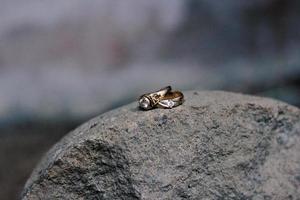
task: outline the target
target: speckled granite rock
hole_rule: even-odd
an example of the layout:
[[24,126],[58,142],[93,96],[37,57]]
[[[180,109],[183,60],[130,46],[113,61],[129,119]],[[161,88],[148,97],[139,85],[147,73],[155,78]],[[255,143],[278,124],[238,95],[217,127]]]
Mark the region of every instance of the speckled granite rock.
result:
[[133,103],[104,114],[89,121],[68,135],[52,148],[32,174],[25,187],[22,197],[24,199],[143,199],[151,200],[162,199],[278,199],[300,199],[300,111],[295,107],[269,99],[223,92],[204,92],[190,91],[185,93],[186,101],[184,105],[170,110],[157,109],[145,112],[137,109],[137,104]]

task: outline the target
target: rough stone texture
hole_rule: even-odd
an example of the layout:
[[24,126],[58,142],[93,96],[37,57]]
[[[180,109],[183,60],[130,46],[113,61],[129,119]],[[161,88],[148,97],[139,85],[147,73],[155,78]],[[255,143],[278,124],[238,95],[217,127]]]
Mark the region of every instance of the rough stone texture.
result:
[[53,147],[33,173],[26,185],[22,197],[24,199],[150,199],[256,199],[300,199],[300,111],[295,107],[269,99],[223,92],[206,92],[190,91],[185,93],[186,101],[182,106],[169,110],[157,109],[149,111],[138,111],[136,102],[104,114],[89,121],[69,134]]

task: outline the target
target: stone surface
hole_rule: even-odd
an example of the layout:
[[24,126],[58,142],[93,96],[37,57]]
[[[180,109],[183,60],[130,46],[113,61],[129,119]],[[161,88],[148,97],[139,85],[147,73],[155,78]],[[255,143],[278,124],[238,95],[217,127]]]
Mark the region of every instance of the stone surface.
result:
[[223,92],[206,92],[190,91],[184,93],[186,100],[184,105],[171,109],[158,109],[147,111],[140,111],[137,107],[137,102],[128,105],[106,113],[87,122],[69,134],[52,148],[37,167],[26,184],[22,195],[22,199],[150,199],[258,199],[299,199],[300,195],[300,111],[295,107],[269,99]]

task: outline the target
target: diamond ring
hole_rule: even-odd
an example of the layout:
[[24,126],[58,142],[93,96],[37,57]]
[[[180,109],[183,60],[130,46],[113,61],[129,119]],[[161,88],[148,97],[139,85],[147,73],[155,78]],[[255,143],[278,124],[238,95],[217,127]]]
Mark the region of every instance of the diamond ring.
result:
[[167,86],[167,87],[161,89],[155,92],[149,93],[142,95],[139,99],[139,106],[144,110],[149,110],[157,107],[160,108],[169,108],[169,109],[180,105],[183,103],[184,99],[184,95],[179,91],[170,91],[172,90],[171,86]]

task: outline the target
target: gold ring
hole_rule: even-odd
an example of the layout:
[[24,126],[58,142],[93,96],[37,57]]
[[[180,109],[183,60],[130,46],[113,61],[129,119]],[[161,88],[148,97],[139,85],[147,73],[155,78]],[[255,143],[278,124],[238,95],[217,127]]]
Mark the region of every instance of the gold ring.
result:
[[139,99],[139,106],[144,110],[148,110],[152,109],[156,107],[161,108],[172,108],[178,106],[182,104],[184,100],[184,95],[179,91],[170,91],[172,90],[171,86],[167,86],[167,87],[161,89],[155,92],[149,93],[142,95]]
[[183,96],[182,92],[178,91],[173,91],[175,92],[171,92],[165,95],[159,102],[157,106],[157,107],[164,108],[172,108],[178,106],[182,104],[184,100],[184,94]]

